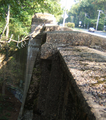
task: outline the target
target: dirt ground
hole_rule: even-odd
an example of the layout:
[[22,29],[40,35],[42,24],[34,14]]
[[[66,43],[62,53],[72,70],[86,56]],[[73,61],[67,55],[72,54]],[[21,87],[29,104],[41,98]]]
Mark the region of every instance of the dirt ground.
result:
[[9,92],[7,88],[6,89],[6,93],[5,91],[6,94],[4,98],[1,97],[1,90],[2,90],[0,86],[0,120],[17,120],[17,119],[21,105],[21,102],[16,98],[15,98],[13,94]]

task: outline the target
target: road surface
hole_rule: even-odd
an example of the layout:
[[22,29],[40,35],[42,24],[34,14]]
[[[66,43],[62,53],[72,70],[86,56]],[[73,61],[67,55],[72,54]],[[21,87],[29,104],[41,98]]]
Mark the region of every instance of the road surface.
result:
[[76,30],[78,29],[73,29],[74,31],[78,31],[83,32],[94,35],[102,37],[105,37],[106,39],[106,32],[100,31],[90,32],[89,33],[87,29],[80,29]]

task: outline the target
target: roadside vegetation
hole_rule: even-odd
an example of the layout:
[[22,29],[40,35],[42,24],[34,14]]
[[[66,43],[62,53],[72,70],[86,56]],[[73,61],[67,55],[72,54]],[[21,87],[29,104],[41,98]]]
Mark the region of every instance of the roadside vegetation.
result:
[[[67,11],[68,15],[68,18],[66,19],[66,23],[70,22],[75,23],[75,27],[87,28],[88,29],[90,27],[94,27],[96,30],[96,25],[99,12],[98,10],[101,10],[100,13],[98,24],[98,30],[103,30],[104,26],[106,26],[106,0],[75,0],[76,2],[77,3],[73,5],[69,11]],[[62,24],[63,19],[62,21],[62,17],[60,21]]]
[[74,23],[69,22],[64,25],[71,28],[73,28],[75,27],[75,23]]

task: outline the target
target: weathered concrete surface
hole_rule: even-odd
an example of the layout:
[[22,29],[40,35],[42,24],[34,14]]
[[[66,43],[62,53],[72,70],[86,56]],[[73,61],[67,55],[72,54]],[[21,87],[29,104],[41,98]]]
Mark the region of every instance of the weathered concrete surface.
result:
[[[40,68],[41,74],[40,72],[38,76],[37,69],[32,82],[35,80],[35,88],[32,89],[35,90],[36,96],[32,90],[32,94],[31,92],[31,87],[30,87],[27,98],[30,97],[30,100],[26,101],[32,103],[25,103],[32,107],[28,108],[31,110],[33,109],[33,120],[48,120],[52,119],[57,120],[71,120],[69,119],[76,120],[104,120],[105,118],[105,113],[106,109],[105,100],[106,93],[105,92],[105,80],[106,76],[105,75],[106,71],[105,67],[106,65],[106,61],[105,44],[105,40],[101,38],[97,38],[86,34],[85,35],[79,32],[67,31],[68,32],[59,31],[57,32],[53,31],[51,32],[47,32],[47,34],[44,33],[44,39],[46,36],[46,41],[45,43],[45,39],[41,48],[41,63],[38,64],[42,67]],[[35,61],[35,66],[39,66],[36,63],[34,58],[33,60],[33,65],[26,70],[28,70],[27,72],[31,79],[32,69]],[[38,37],[38,40],[39,44],[42,43],[39,39],[41,37]],[[26,91],[28,91],[29,82],[28,84],[27,82],[28,87],[27,85]],[[31,44],[34,47],[35,42]],[[31,59],[32,58],[27,59],[30,61]],[[33,54],[35,56],[36,56],[34,52]],[[40,74],[41,78],[39,79]],[[51,27],[49,27],[50,31]],[[31,53],[28,55],[32,55]],[[30,70],[29,72],[29,68],[31,68]],[[40,57],[39,60],[37,61],[40,61]],[[30,67],[30,62],[29,65]]]
[[[85,47],[77,46],[79,47],[63,48],[62,48],[59,50],[61,55],[65,62],[69,70],[73,77],[72,81],[71,79],[72,84],[74,87],[76,91],[78,96],[79,96],[80,100],[82,100],[83,105],[84,105],[86,101],[91,110],[90,111],[94,114],[95,118],[95,119],[100,120],[104,120],[106,119],[105,115],[106,109],[106,92],[105,88],[106,84],[105,78],[106,80],[106,53],[86,47]],[[80,95],[81,94],[82,94],[84,98],[83,100]],[[86,104],[84,108],[87,113]]]
[[20,120],[21,117],[23,112],[25,102],[26,98],[30,83],[33,69],[34,65],[38,52],[39,52],[42,40],[42,39],[33,38],[32,40],[29,40],[28,48],[27,57],[26,72],[26,77],[25,81],[24,92],[22,104],[20,111],[19,118],[18,119]]
[[[64,119],[68,120],[70,119],[77,120],[81,119],[82,120],[105,120],[106,104],[105,105],[106,98],[105,100],[106,94],[105,88],[106,84],[105,80],[106,78],[106,54],[104,51],[106,50],[105,43],[106,45],[105,39],[97,37],[90,35],[84,34],[77,32],[48,32],[46,42],[43,46],[42,44],[41,53],[41,58],[46,60],[45,61],[42,65],[47,67],[42,69],[46,69],[47,69],[49,65],[50,68],[49,73],[44,70],[43,70],[45,75],[42,75],[43,78],[46,75],[48,79],[41,79],[41,84],[39,94],[39,99],[37,109],[41,111],[41,112],[40,116],[35,114],[34,119],[43,120],[47,120],[51,119],[60,120]],[[58,56],[56,60],[56,54],[58,50],[59,52],[59,58]],[[60,94],[67,97],[64,98],[60,97]],[[46,93],[44,92],[43,94],[44,88],[47,88]],[[69,111],[73,113],[74,114],[69,114],[68,110]],[[56,86],[60,91],[60,93],[58,92]],[[63,80],[65,80],[62,85],[61,84]],[[64,89],[61,91],[61,87],[62,89],[64,85]],[[73,106],[70,102],[69,101],[73,102]],[[65,91],[67,92],[61,93],[61,92],[67,90]],[[60,106],[61,110],[58,110]],[[62,71],[59,72],[60,68]],[[63,100],[60,102],[61,98]],[[48,60],[50,61],[52,62],[48,62]],[[66,106],[66,108],[64,107],[62,106]],[[67,116],[66,118],[66,114],[68,114]],[[59,74],[60,78],[58,76]],[[56,109],[54,108],[57,107]]]
[[47,24],[51,25],[49,24],[56,25],[56,20],[54,16],[55,15],[52,15],[47,13],[41,14],[43,13],[36,13],[32,18],[31,31],[32,32],[35,30],[38,25],[42,24],[42,25]]
[[9,91],[14,91],[13,94],[14,92],[14,96],[22,102],[23,90],[24,89],[25,75],[24,77],[26,66],[27,50],[27,48],[23,48],[21,49],[20,49],[16,51],[12,52],[14,51],[8,51],[8,59],[7,61],[5,50],[3,50],[4,54],[3,52],[2,55],[0,57],[0,79],[3,79],[3,74],[5,74],[7,88],[8,86],[11,90]]
[[[26,99],[28,90],[29,88],[30,83],[31,79],[34,66],[37,56],[40,50],[41,44],[46,40],[42,40],[45,39],[45,33],[43,36],[42,32],[44,31],[44,27],[43,29],[41,25],[40,27],[39,24],[43,24],[50,23],[48,24],[53,23],[55,23],[55,20],[52,19],[55,19],[53,15],[47,14],[43,14],[37,13],[37,15],[36,13],[32,19],[31,34],[33,33],[34,34],[30,36],[32,37],[29,39],[28,47],[27,58],[26,70],[25,79],[24,92],[22,104],[19,115],[18,120],[20,120],[22,116],[23,112]],[[36,33],[38,34],[36,37]],[[35,37],[34,35],[35,32]],[[45,18],[46,17],[48,18]]]
[[20,111],[18,118],[18,120],[20,120],[22,116],[24,109],[25,102],[26,100],[27,94],[31,80],[33,70],[35,62],[37,58],[37,56],[40,50],[42,42],[42,38],[43,40],[41,33],[42,35],[43,29],[43,27],[39,26],[38,27],[37,26],[35,30],[34,30],[32,35],[30,39],[29,40],[27,54],[27,60],[26,67],[25,80],[24,91],[22,103]]
[[[70,46],[88,46],[88,47],[104,51],[106,51],[106,42],[105,38],[103,38],[91,35],[84,33],[72,31],[53,31],[51,32],[47,32],[46,43],[50,45],[50,44],[52,45],[53,43],[53,48],[56,48],[58,46],[67,46],[65,45]],[[42,47],[43,50],[45,46],[45,50],[46,48],[47,50],[44,51],[49,52],[50,50],[49,51],[47,47],[46,45],[45,43]],[[51,47],[50,49],[52,49]]]
[[[51,32],[44,33],[44,38],[46,37],[46,43],[42,45],[41,50],[41,63],[38,63],[42,66],[41,69],[41,78],[39,84],[37,80],[35,85],[37,90],[35,90],[37,94],[34,98],[32,95],[33,100],[31,100],[33,104],[31,104],[31,110],[33,109],[34,113],[33,120],[71,120],[69,119],[76,120],[105,120],[105,110],[106,112],[105,103],[105,94],[104,90],[105,86],[105,74],[106,70],[105,68],[106,56],[104,51],[106,51],[106,43],[105,39],[86,34],[79,32],[68,31],[62,32],[63,28],[59,28],[59,26],[47,26],[45,31],[53,31]],[[41,44],[43,37],[40,42],[38,38],[30,43],[28,47],[28,51],[29,56],[27,60],[28,61],[28,65],[26,73],[26,77],[25,96],[23,104],[23,108],[21,110],[21,116],[23,110],[27,92],[29,87],[30,82],[35,61],[37,55]],[[36,21],[38,25],[40,20],[38,20],[38,23],[34,17],[32,22],[32,26],[31,30],[33,31],[36,27]],[[100,81],[97,80],[102,77],[102,86]],[[92,87],[96,84],[93,82],[96,82],[97,87]],[[99,76],[95,76],[94,74],[99,74]],[[34,45],[38,42],[38,46]],[[58,32],[54,30],[59,30]],[[90,77],[91,73],[93,75]],[[41,23],[45,21],[41,21]],[[98,86],[98,82],[100,83]],[[91,69],[91,71],[88,70]],[[103,90],[102,87],[100,87],[103,86]],[[33,60],[32,58],[33,55]],[[101,98],[102,95],[102,100]]]
[[32,18],[31,31],[31,33],[35,30],[38,25],[45,25],[46,27],[45,31],[72,31],[72,30],[66,27],[61,27],[56,24],[56,20],[54,16],[54,15],[49,14],[45,13],[44,14],[40,13],[36,13]]
[[[41,76],[40,87],[38,97],[38,101],[36,105],[33,106],[34,114],[33,120],[53,120],[51,119],[58,120],[71,120],[69,119],[76,120],[95,120],[95,118],[84,98],[77,85],[76,84],[74,79],[73,78],[73,77],[68,69],[66,64],[60,53],[57,51],[56,53],[49,58],[44,60],[45,59],[42,59],[42,63]],[[74,86],[73,84],[74,81]]]

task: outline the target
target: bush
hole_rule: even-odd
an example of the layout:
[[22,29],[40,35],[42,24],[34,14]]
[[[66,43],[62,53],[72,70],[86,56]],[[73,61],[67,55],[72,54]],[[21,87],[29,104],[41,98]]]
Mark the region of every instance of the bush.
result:
[[69,27],[74,28],[75,27],[75,23],[68,22],[67,24],[66,22],[66,26]]
[[98,26],[98,30],[103,30],[103,24],[99,24]]

